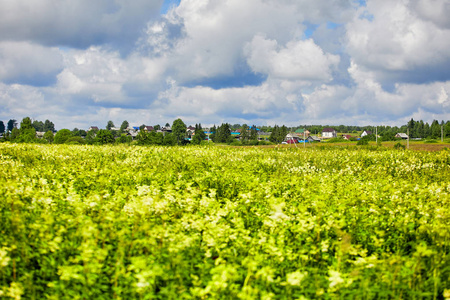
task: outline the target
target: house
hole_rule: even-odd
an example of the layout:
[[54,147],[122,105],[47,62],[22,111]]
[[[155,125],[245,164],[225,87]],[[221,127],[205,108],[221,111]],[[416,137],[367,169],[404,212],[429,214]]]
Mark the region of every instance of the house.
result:
[[303,128],[300,128],[296,130],[295,133],[298,137],[302,138],[304,137],[308,137],[310,135],[310,131]]
[[294,135],[296,134],[290,133],[288,133],[285,138],[285,141],[289,144],[298,143],[299,141],[298,142],[298,137]]
[[327,127],[322,130],[322,138],[333,138],[337,137],[337,133],[335,129]]
[[311,142],[319,142],[321,141],[320,138],[319,138],[316,136],[309,136],[306,140],[306,141]]
[[36,137],[39,138],[43,138],[45,133],[45,132],[36,131]]
[[99,131],[99,128],[96,126],[90,126],[88,130],[89,131],[93,130],[94,131]]
[[145,131],[149,132],[154,131],[154,127],[152,126],[144,126],[144,131]]
[[408,135],[404,133],[397,133],[395,136],[395,138],[408,139]]
[[369,131],[364,130],[361,134],[361,137],[368,136],[366,135],[371,135],[372,133],[373,132]]
[[342,135],[342,138],[345,140],[350,140],[352,136],[350,135]]

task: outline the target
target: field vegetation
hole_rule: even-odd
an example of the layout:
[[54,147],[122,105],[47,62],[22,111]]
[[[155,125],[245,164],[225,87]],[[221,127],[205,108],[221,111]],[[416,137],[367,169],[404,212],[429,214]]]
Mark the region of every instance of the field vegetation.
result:
[[372,145],[359,147],[338,146],[284,147],[273,148],[196,146],[166,147],[13,144],[1,143],[0,151],[0,297],[18,299],[366,299],[450,299],[450,156],[447,150],[432,152],[400,150]]

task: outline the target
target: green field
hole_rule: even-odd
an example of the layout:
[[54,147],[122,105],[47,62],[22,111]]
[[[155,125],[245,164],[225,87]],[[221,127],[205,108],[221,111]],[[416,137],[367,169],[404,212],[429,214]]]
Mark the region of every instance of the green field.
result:
[[2,143],[0,147],[0,298],[31,299],[355,299],[450,299],[450,151],[444,150],[435,152],[403,151],[385,148],[326,148],[312,147],[306,148],[156,147],[33,145]]

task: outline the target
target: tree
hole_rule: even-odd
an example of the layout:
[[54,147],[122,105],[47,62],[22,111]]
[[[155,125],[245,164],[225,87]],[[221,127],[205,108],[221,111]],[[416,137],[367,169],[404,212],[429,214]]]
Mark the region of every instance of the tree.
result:
[[106,130],[110,131],[111,129],[111,128],[115,127],[113,121],[109,120],[107,123],[106,128]]
[[170,127],[170,125],[171,124],[167,123],[166,122],[165,127]]
[[12,132],[13,128],[16,128],[17,126],[17,121],[14,119],[10,119],[7,124],[7,130],[8,132]]
[[49,130],[50,131],[45,132],[44,136],[42,137],[46,140],[47,140],[48,143],[52,143],[54,139],[54,137],[53,132]]
[[86,135],[85,139],[87,144],[93,144],[95,141],[96,133],[97,132],[93,130],[89,130]]
[[14,141],[19,137],[20,133],[19,129],[16,127],[14,127],[11,132],[10,139],[12,141]]
[[251,128],[250,133],[250,140],[255,141],[257,141],[258,140],[258,136],[257,129],[255,125],[254,124]]
[[128,120],[127,122],[126,120],[122,122],[120,129],[120,133],[126,132],[125,131],[128,127],[129,125]]
[[174,135],[176,140],[179,145],[184,143],[184,141],[186,134],[186,130],[187,128],[184,122],[179,118],[173,122],[172,128],[172,132]]
[[3,134],[5,131],[5,126],[3,121],[0,121],[0,134]]
[[217,129],[214,135],[214,142],[219,143],[227,143],[232,141],[230,125],[227,123],[222,123]]
[[272,130],[271,134],[269,138],[269,141],[273,143],[278,143],[278,135],[279,127],[276,125],[275,125]]
[[147,145],[151,144],[150,134],[148,133],[144,130],[140,130],[136,137],[137,143],[139,145]]
[[172,146],[178,144],[176,143],[180,143],[177,140],[177,136],[173,133],[169,133],[164,136],[163,143],[165,145]]
[[434,139],[436,139],[440,137],[441,133],[441,127],[438,121],[434,119],[431,125],[431,137]]
[[94,143],[97,144],[103,145],[108,144],[113,144],[115,141],[113,134],[109,130],[105,129],[100,129],[97,133],[95,138],[94,139]]
[[15,137],[16,142],[23,142],[30,143],[36,141],[36,131],[32,124],[31,120],[29,117],[25,117],[20,124],[19,135],[16,139]]
[[57,132],[54,137],[54,143],[57,144],[62,144],[66,142],[71,136],[72,138],[72,132],[68,129],[62,129],[58,131]]
[[55,128],[53,122],[52,122],[47,119],[47,121],[46,119],[44,123],[43,130],[41,130],[45,132],[50,131],[55,132]]
[[36,120],[34,121],[33,121],[32,125],[35,130],[36,131],[43,132],[44,130],[44,123],[41,121]]
[[132,139],[132,137],[130,136],[128,136],[124,133],[122,133],[119,138],[116,139],[116,143],[123,143],[121,144],[127,143],[131,143]]
[[269,138],[270,141],[274,143],[280,143],[284,140],[286,136],[288,131],[286,126],[283,125],[281,128],[276,125],[275,125]]
[[209,137],[211,141],[212,140],[214,142],[216,142],[216,135],[217,129],[215,125],[210,129],[210,133]]
[[193,137],[191,142],[194,144],[199,145],[206,137],[206,135],[203,129],[202,128],[201,124],[196,124],[195,127],[195,133]]
[[249,128],[247,124],[243,124],[241,128],[240,136],[240,140],[244,143],[246,143],[249,139],[249,134],[248,130]]
[[158,124],[153,126],[155,131],[160,130],[161,130],[161,126]]

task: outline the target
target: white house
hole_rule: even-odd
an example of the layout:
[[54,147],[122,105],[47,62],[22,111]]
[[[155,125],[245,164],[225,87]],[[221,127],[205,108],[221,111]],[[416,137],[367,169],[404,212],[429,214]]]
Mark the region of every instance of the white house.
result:
[[408,135],[404,133],[398,133],[395,135],[395,139],[396,138],[408,139]]
[[329,128],[324,128],[322,131],[322,138],[333,138],[337,137],[337,131],[332,128],[327,127]]
[[367,130],[363,131],[361,134],[361,138],[362,137],[372,134],[372,132],[370,131],[365,131]]

